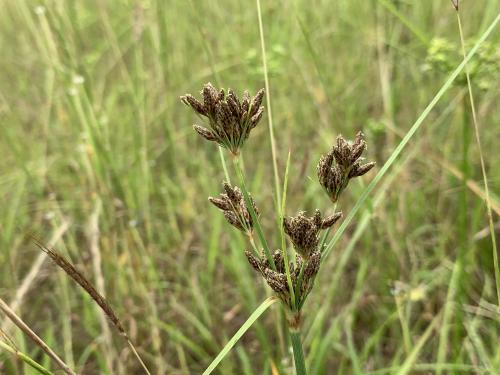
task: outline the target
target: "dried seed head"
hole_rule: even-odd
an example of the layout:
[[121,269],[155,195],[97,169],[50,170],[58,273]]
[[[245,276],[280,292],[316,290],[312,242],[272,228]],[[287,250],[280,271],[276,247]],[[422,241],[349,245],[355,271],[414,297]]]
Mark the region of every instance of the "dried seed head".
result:
[[207,117],[210,129],[195,126],[195,130],[207,140],[214,141],[220,145],[230,150],[230,152],[236,155],[248,137],[251,131],[259,122],[263,115],[264,109],[261,105],[264,94],[264,89],[258,91],[255,97],[251,98],[247,90],[244,93],[241,102],[233,91],[229,88],[227,96],[223,89],[218,90],[211,83],[207,83],[201,92],[203,99],[203,103],[200,102],[191,95],[187,94],[181,97],[182,102],[191,107],[200,115]]
[[376,163],[360,164],[362,154],[366,149],[366,143],[362,132],[357,132],[354,142],[350,143],[340,135],[336,138],[336,143],[332,150],[325,155],[321,156],[317,169],[318,180],[328,194],[330,198],[333,202],[337,202],[340,195],[347,186],[350,179],[361,176],[369,171]]
[[[218,198],[209,197],[209,200],[213,205],[222,210],[226,219],[231,225],[244,232],[251,233],[253,229],[253,221],[242,192],[237,186],[232,187],[231,185],[225,182],[223,186],[225,193],[220,194]],[[251,203],[256,215],[260,213],[259,212],[251,195],[250,198]]]
[[458,11],[459,7],[459,0],[451,0],[452,4],[456,11]]

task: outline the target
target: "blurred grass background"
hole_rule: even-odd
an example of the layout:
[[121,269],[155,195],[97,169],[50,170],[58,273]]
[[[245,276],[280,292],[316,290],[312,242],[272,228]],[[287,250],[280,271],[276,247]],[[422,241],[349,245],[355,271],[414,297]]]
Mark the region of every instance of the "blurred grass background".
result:
[[[32,231],[73,261],[108,298],[154,374],[201,374],[236,330],[269,293],[247,264],[242,251],[249,245],[207,201],[207,196],[218,194],[224,177],[216,147],[197,136],[190,126],[197,118],[179,102],[179,95],[198,92],[205,82],[253,93],[264,85],[256,5],[251,1],[50,1],[0,0],[0,18],[0,294],[68,364],[83,374],[141,374],[138,364],[93,303],[25,237]],[[466,87],[458,83],[445,95],[325,263],[305,308],[303,340],[310,374],[398,373],[407,359],[412,361],[411,373],[500,374],[500,320],[478,152],[474,139]],[[328,151],[339,132],[351,139],[359,129],[365,133],[369,148],[367,157],[382,164],[448,76],[446,71],[425,68],[429,49],[436,37],[455,44],[458,57],[459,37],[455,13],[449,1],[338,0],[338,1],[262,1],[273,117],[280,173],[284,173],[287,154],[292,151],[286,214],[319,208],[327,214],[334,210],[315,178],[319,155]],[[280,310],[276,305],[249,331],[216,371],[222,374],[292,374],[293,364]],[[274,225],[272,165],[266,114],[244,148],[245,167],[271,244],[279,246]],[[493,84],[483,90],[473,81],[497,231],[500,202],[499,105],[498,70],[481,79]],[[461,11],[466,37],[474,41],[496,16],[500,9],[496,0],[463,1]],[[21,349],[51,368],[55,366],[26,338],[2,317],[2,329]],[[6,352],[0,352],[0,374],[32,374],[31,370]],[[352,185],[338,206],[347,214],[373,173]],[[488,42],[497,47],[500,37],[497,29]]]

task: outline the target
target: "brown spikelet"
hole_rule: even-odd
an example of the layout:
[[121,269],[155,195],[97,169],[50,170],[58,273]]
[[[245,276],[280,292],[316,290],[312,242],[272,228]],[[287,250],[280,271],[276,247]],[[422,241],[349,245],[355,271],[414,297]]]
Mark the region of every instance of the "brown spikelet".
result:
[[191,107],[194,110],[201,115],[206,116],[207,112],[203,104],[201,103],[195,98],[191,95],[190,94],[186,94],[186,95],[180,97],[182,102],[187,105]]
[[246,250],[245,253],[246,256],[248,261],[250,264],[256,271],[260,271],[260,260],[251,253],[250,251]]
[[321,229],[326,229],[331,227],[332,226],[343,216],[342,212],[338,212],[326,218],[321,221]]
[[31,234],[30,237],[39,248],[50,257],[53,262],[57,265],[71,278],[84,289],[87,293],[97,304],[100,307],[111,322],[125,340],[136,358],[147,375],[152,375],[137,351],[134,345],[125,331],[121,322],[116,315],[111,307],[106,300],[93,286],[82,273],[77,270],[72,264],[54,250],[47,247],[39,240],[35,236]]
[[201,126],[194,124],[196,125],[193,125],[194,130],[201,136],[207,140],[212,141],[216,141],[216,138],[212,131],[209,130]]
[[87,293],[99,306],[103,310],[105,314],[121,335],[128,339],[128,337],[121,322],[116,315],[111,307],[103,296],[97,292],[97,291],[84,275],[79,271],[67,260],[54,250],[47,247],[39,240],[31,234],[32,239],[37,246],[50,257],[53,262],[58,266],[72,279],[84,289]]
[[373,162],[372,162],[362,165],[356,164],[352,169],[349,174],[349,178],[352,178],[361,176],[365,174],[371,170],[375,165],[377,163]]
[[[246,204],[243,194],[237,186],[232,187],[229,183],[225,182],[224,181],[223,186],[225,193],[220,194],[218,198],[209,197],[209,200],[213,205],[222,210],[226,219],[231,225],[248,234],[252,232],[254,223],[253,222],[249,208]],[[250,200],[253,209],[256,215],[260,214],[252,197],[250,195]]]
[[304,271],[304,279],[308,280],[309,279],[313,278],[317,273],[319,269],[321,257],[321,252],[317,251],[312,254]]

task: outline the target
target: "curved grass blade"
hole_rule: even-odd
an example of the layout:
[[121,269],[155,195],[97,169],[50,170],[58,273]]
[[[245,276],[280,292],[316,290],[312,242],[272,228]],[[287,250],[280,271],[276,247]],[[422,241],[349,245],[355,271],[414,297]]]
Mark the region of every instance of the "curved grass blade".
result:
[[[483,152],[481,144],[480,131],[476,113],[476,109],[468,66],[466,64],[465,71],[470,103],[474,127],[474,131],[479,154],[481,169],[483,180],[485,195],[485,199],[492,246],[494,270],[498,306],[500,306],[500,270],[497,252],[496,238],[495,234],[492,211],[488,182]],[[458,0],[455,6],[462,50],[464,60],[466,57],[464,35],[462,27],[460,15],[458,11]]]
[[66,374],[71,375],[77,375],[55,352],[33,331],[12,309],[0,298],[0,310],[26,335],[58,365]]
[[203,375],[207,375],[211,373],[218,365],[234,346],[237,342],[244,334],[263,313],[273,304],[278,301],[277,297],[273,296],[268,298],[256,309],[228,342],[212,362],[203,373]]
[[396,375],[405,375],[409,373],[412,369],[418,359],[418,357],[425,344],[431,336],[434,329],[441,320],[441,314],[434,318],[418,341],[411,353],[408,356],[401,367],[399,369]]
[[54,373],[44,367],[30,357],[14,348],[6,343],[0,340],[0,348],[1,348],[11,353],[24,362],[39,373],[45,375],[54,375]]
[[417,119],[377,174],[363,192],[361,196],[353,208],[343,222],[326,248],[324,256],[328,256],[333,247],[340,238],[354,217],[375,187],[396,160],[402,151],[421,126],[423,122],[445,93],[450,87],[459,74],[475,54],[480,46],[493,31],[500,20],[500,12],[485,32],[484,32],[463,61],[453,72],[438,92]]

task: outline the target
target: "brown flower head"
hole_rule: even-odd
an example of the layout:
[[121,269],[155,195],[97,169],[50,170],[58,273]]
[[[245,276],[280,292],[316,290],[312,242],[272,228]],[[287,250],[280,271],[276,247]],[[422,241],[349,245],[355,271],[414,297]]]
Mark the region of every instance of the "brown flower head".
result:
[[[265,281],[284,303],[293,308],[290,294],[290,290],[287,281],[285,264],[281,250],[276,250],[273,255],[273,260],[277,269],[272,268],[267,258],[263,255],[257,257],[249,251],[245,251],[245,254],[252,267],[261,274]],[[295,303],[299,307],[306,298],[313,286],[315,278],[320,266],[321,255],[319,251],[315,251],[306,261],[301,256],[297,254],[296,263],[290,262],[289,264],[290,276],[295,295],[299,298]]]
[[211,83],[207,83],[201,92],[203,99],[203,104],[191,95],[187,94],[181,97],[182,102],[192,108],[196,113],[207,118],[209,125],[209,129],[198,125],[193,126],[196,132],[205,139],[216,142],[227,149],[232,153],[236,155],[248,137],[251,131],[258,123],[262,117],[265,108],[261,105],[264,94],[264,89],[259,90],[252,99],[246,90],[240,100],[230,88],[226,96],[223,89],[218,90]]
[[[219,198],[209,197],[209,201],[218,208],[223,211],[224,216],[229,223],[238,229],[244,232],[251,233],[253,229],[253,221],[250,213],[245,201],[244,196],[240,189],[237,186],[231,187],[231,185],[225,182],[223,186],[225,193],[220,194]],[[250,198],[255,214],[258,216],[259,212],[251,195]]]
[[283,223],[285,232],[289,237],[293,244],[295,249],[303,258],[308,259],[312,254],[318,250],[319,236],[320,230],[329,228],[339,220],[342,216],[341,212],[336,213],[323,219],[322,220],[320,211],[316,209],[314,216],[308,218],[303,211],[299,212],[297,216],[293,217],[285,217]]
[[364,141],[362,132],[358,132],[353,143],[346,141],[340,134],[337,138],[336,145],[334,145],[331,151],[325,155],[321,156],[318,166],[317,171],[319,181],[330,197],[333,202],[337,202],[341,193],[347,186],[350,179],[363,175],[373,168],[374,162],[363,164],[361,156],[366,149],[366,142]]

